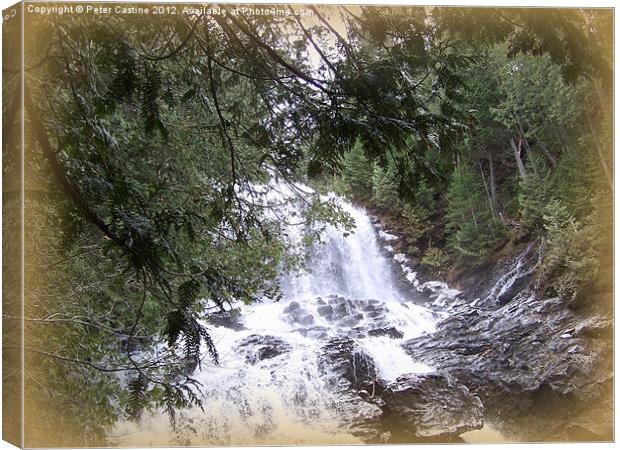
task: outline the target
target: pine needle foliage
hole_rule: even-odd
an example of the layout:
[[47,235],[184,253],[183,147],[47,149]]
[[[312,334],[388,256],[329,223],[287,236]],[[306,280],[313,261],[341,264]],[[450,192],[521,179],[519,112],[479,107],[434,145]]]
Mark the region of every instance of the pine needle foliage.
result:
[[550,172],[545,163],[544,159],[539,155],[530,154],[526,166],[526,177],[521,179],[519,182],[518,198],[523,226],[528,230],[541,229],[543,222],[544,211],[551,199],[552,193],[552,184]]
[[448,205],[446,228],[449,234],[448,241],[450,248],[463,260],[475,263],[482,263],[494,247],[503,236],[503,227],[492,215],[485,197],[484,188],[476,172],[467,164],[463,163],[456,167],[452,174],[447,195]]

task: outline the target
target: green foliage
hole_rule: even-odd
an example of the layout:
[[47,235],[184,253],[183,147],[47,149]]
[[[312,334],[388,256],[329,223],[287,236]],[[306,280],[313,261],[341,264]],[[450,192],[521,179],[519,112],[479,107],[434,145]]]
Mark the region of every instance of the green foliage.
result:
[[580,220],[584,218],[591,213],[593,204],[589,200],[592,195],[592,180],[597,177],[605,175],[599,174],[593,166],[595,162],[588,155],[589,152],[581,146],[577,146],[564,153],[559,161],[557,166],[552,175],[555,196],[567,209],[574,216]]
[[435,200],[436,192],[425,179],[421,179],[416,184],[414,190],[414,197],[413,201],[416,208],[420,211],[419,214],[425,219],[436,209],[437,203]]
[[346,192],[354,198],[364,200],[369,200],[373,193],[373,166],[364,153],[361,143],[357,142],[349,152],[344,156],[343,163],[343,167],[341,171],[342,182],[346,187]]
[[446,215],[449,247],[463,259],[477,263],[482,263],[493,248],[503,236],[503,227],[493,216],[486,200],[483,186],[475,171],[465,164],[461,164],[453,171],[447,196],[448,200],[448,210]]
[[[400,211],[400,215],[402,219],[402,231],[405,237],[405,239],[411,250],[416,249],[416,245],[421,238],[430,230],[432,225],[428,219],[429,212],[423,206],[405,204]],[[408,251],[413,254],[418,251]]]
[[441,249],[437,247],[429,247],[422,258],[421,261],[422,264],[436,269],[445,267],[449,260],[448,255]]
[[563,204],[557,200],[552,200],[544,210],[544,226],[547,233],[547,249],[540,274],[551,286],[554,292],[570,305],[574,305],[586,287],[590,285],[596,280],[599,268],[600,259],[592,243],[593,237],[591,227],[585,227],[579,223]]
[[538,229],[542,228],[544,211],[552,196],[552,185],[550,177],[550,173],[542,157],[538,155],[530,155],[526,165],[526,178],[519,180],[518,198],[523,226],[529,230]]
[[555,136],[551,136],[549,130],[564,126],[574,120],[579,105],[575,103],[575,87],[568,85],[562,77],[560,68],[551,61],[550,57],[546,56],[539,57],[530,55],[523,55],[510,59],[502,55],[504,49],[498,49],[491,53],[497,64],[496,73],[499,94],[502,98],[501,103],[496,104],[491,111],[497,121],[510,129],[521,124],[525,129],[525,137],[532,139],[551,138],[547,144],[551,145]]
[[524,8],[501,9],[489,8],[483,10],[454,7],[444,8],[435,8],[434,16],[439,28],[446,32],[466,39],[474,45],[490,45],[498,43],[506,43],[506,55],[513,57],[520,54],[549,56],[554,63],[560,67],[563,77],[571,83],[584,74],[604,79],[606,83],[611,83],[611,67],[608,48],[611,44],[611,16],[603,11],[589,11],[585,13],[579,10],[550,9],[541,14],[541,10]]
[[[28,434],[57,435],[57,446],[101,446],[115,420],[125,415],[137,419],[144,408],[161,407],[174,420],[178,409],[200,405],[198,384],[190,375],[203,359],[217,363],[217,351],[205,325],[210,312],[233,308],[236,303],[279,298],[278,272],[303,265],[305,246],[317,241],[328,222],[349,229],[352,221],[337,205],[318,195],[298,193],[294,187],[307,176],[337,179],[337,191],[377,206],[402,221],[410,249],[431,230],[432,221],[447,220],[448,245],[464,261],[482,264],[504,232],[495,215],[510,213],[514,159],[505,151],[510,137],[518,135],[532,154],[547,155],[550,165],[536,155],[528,158],[527,176],[518,188],[518,204],[525,226],[547,230],[549,246],[544,275],[562,296],[572,300],[596,271],[593,260],[603,254],[609,261],[611,191],[605,186],[590,187],[587,178],[606,181],[600,162],[612,166],[609,154],[594,158],[583,155],[602,153],[597,136],[578,125],[599,110],[610,115],[610,106],[597,105],[608,93],[612,41],[605,34],[611,14],[575,11],[530,15],[520,10],[504,12],[417,8],[384,9],[368,7],[354,14],[342,8],[344,35],[318,27],[301,27],[296,17],[169,17],[161,19],[90,15],[33,16],[33,28],[49,41],[49,48],[27,73],[26,106],[29,160],[38,185],[28,192],[45,192],[47,197],[29,200],[29,259],[38,258],[27,279],[42,278],[41,285],[30,290],[27,313],[37,331],[27,368],[39,404],[30,405],[43,429]],[[276,178],[296,193],[283,203],[304,205],[295,221],[308,226],[301,247],[290,246],[276,204],[261,194],[259,187]],[[444,250],[431,246],[421,260],[434,269],[448,263]],[[491,207],[479,169],[490,193],[492,161],[498,202]],[[450,174],[447,216],[441,217],[446,177]],[[39,46],[27,39],[26,55],[35,55]],[[121,384],[116,372],[127,373],[128,384]],[[35,99],[45,99],[45,111],[37,109]],[[600,134],[607,137],[612,127],[607,121]],[[455,149],[463,162],[454,170]],[[327,22],[320,9],[315,10],[317,21]],[[44,414],[61,404],[62,414]],[[579,177],[582,158],[589,169]],[[559,161],[552,178],[550,172],[554,159]],[[578,148],[566,148],[583,137]],[[588,205],[577,198],[597,199]]]
[[398,184],[395,180],[394,172],[389,167],[386,169],[375,163],[373,168],[372,183],[373,190],[372,193],[372,199],[374,204],[387,211],[394,211],[398,208],[399,204]]

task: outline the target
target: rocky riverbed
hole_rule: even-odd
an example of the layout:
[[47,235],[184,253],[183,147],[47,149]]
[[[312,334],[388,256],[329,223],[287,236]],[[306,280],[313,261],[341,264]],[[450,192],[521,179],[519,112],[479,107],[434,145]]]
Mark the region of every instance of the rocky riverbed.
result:
[[[507,440],[544,441],[583,440],[588,441],[611,440],[613,433],[612,397],[613,393],[613,321],[609,310],[603,309],[574,310],[556,298],[543,298],[533,290],[535,272],[542,259],[535,244],[522,245],[521,253],[473,275],[464,282],[464,293],[439,282],[421,283],[413,269],[416,265],[407,255],[397,253],[399,237],[391,233],[380,231],[385,251],[393,256],[394,262],[403,273],[402,280],[420,292],[426,292],[429,296],[426,306],[443,316],[434,332],[405,341],[402,345],[411,357],[433,366],[437,374],[442,374],[467,389],[481,401],[485,419],[501,430]],[[380,221],[375,220],[377,228],[381,229]]]
[[[503,303],[482,306],[456,298],[449,307],[432,306],[438,295],[428,288],[429,303],[443,318],[433,331],[405,341],[400,344],[413,361],[426,363],[428,367],[416,373],[403,373],[393,380],[384,379],[372,356],[358,341],[374,336],[401,340],[406,331],[395,326],[385,305],[380,300],[353,300],[338,296],[317,299],[304,305],[292,301],[283,311],[286,320],[295,325],[297,332],[320,342],[319,367],[337,400],[334,406],[349,432],[367,442],[458,442],[462,433],[481,429],[486,421],[501,429],[507,440],[609,440],[611,435],[611,417],[598,417],[608,401],[612,382],[611,359],[611,321],[605,316],[582,317],[567,308],[557,299],[539,299],[524,290]],[[253,335],[240,342],[239,350],[250,364],[290,352],[291,347],[284,339],[267,335]],[[323,317],[336,326],[330,328],[315,324],[315,317]]]

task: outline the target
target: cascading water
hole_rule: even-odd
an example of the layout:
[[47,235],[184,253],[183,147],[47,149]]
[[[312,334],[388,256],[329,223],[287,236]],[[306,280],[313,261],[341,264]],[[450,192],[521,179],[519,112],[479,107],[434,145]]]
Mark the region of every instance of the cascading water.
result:
[[[397,287],[390,260],[381,254],[376,231],[364,210],[340,200],[342,208],[355,220],[355,228],[350,235],[330,225],[324,232],[323,243],[315,245],[306,272],[284,274],[281,281],[284,297],[280,302],[266,302],[240,307],[240,321],[243,326],[234,329],[221,326],[209,328],[220,354],[220,366],[203,364],[201,371],[192,376],[203,384],[204,412],[198,408],[179,412],[176,431],[172,430],[164,413],[153,413],[142,418],[139,423],[125,422],[117,426],[114,435],[121,436],[119,445],[209,445],[347,443],[362,442],[349,432],[350,418],[339,410],[341,392],[334,388],[333,380],[320,364],[322,348],[333,337],[351,337],[373,360],[380,378],[389,381],[404,373],[423,373],[432,369],[412,360],[401,347],[402,341],[434,330],[434,321],[430,310],[409,301]],[[299,226],[288,229],[292,240],[299,239],[303,230]]]

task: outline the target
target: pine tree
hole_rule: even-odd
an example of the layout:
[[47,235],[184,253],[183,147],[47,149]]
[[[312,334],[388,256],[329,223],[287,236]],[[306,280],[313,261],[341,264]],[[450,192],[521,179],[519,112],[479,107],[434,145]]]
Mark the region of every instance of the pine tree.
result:
[[526,172],[527,176],[519,181],[518,199],[522,220],[522,225],[528,230],[532,230],[542,228],[544,210],[551,199],[552,185],[550,177],[550,173],[544,162],[543,158],[538,155],[530,155],[526,165]]
[[372,198],[374,203],[381,208],[388,210],[393,210],[398,207],[399,203],[398,186],[394,176],[390,168],[384,169],[379,164],[375,164],[373,170],[372,184],[373,186],[373,193]]
[[502,236],[502,226],[493,216],[485,197],[484,188],[475,171],[465,164],[461,164],[454,171],[451,178],[448,194],[448,206],[447,219],[448,241],[449,246],[463,258],[478,263],[484,259]]
[[372,188],[373,166],[364,153],[359,140],[348,153],[343,157],[342,179],[349,194],[355,199],[368,200],[372,195]]

